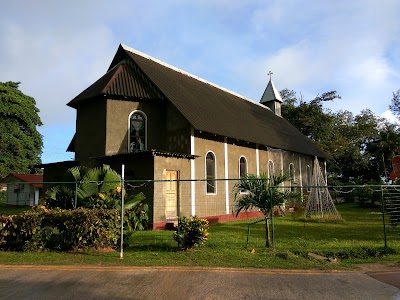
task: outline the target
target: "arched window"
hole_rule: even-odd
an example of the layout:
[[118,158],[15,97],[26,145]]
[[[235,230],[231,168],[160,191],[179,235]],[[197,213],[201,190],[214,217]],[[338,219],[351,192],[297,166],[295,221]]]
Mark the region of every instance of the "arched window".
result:
[[309,165],[307,165],[306,170],[306,177],[307,191],[310,191],[311,189],[311,179],[312,175],[311,173],[311,169]]
[[245,157],[243,156],[241,156],[239,162],[239,178],[245,177],[247,174],[247,161]]
[[272,160],[269,160],[268,163],[268,177],[271,178],[274,174],[274,164]]
[[142,151],[147,149],[147,122],[146,116],[143,112],[139,111],[135,111],[129,115],[129,142],[128,140],[129,145],[129,152],[137,152]]
[[216,169],[215,156],[212,152],[208,152],[206,155],[206,180],[207,178],[206,185],[206,193],[208,194],[212,194],[216,193]]
[[292,163],[289,165],[289,169],[290,185],[290,190],[293,191],[294,191],[295,187],[294,188],[295,176],[295,169],[293,164]]

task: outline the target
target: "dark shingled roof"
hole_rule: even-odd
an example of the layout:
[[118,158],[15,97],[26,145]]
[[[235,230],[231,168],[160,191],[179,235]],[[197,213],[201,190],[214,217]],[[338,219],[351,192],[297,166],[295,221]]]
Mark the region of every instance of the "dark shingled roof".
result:
[[[128,47],[120,45],[120,46],[107,73],[90,87],[67,104],[72,107],[76,107],[81,101],[102,93],[113,94],[120,97],[138,98],[140,90],[147,91],[142,96],[149,98],[167,99],[176,107],[195,129],[227,137],[275,148],[326,158],[327,154],[317,147],[310,139],[299,132],[296,128],[283,118],[275,115],[271,110],[261,104],[253,102],[241,96],[168,65]],[[125,76],[129,82],[138,81],[137,88],[122,89],[123,83],[116,80],[121,68],[129,75]],[[111,84],[120,88],[110,89]]]
[[94,83],[68,103],[67,105],[76,108],[81,101],[101,95],[105,95],[110,97],[126,99],[135,99],[139,100],[148,99],[163,99],[163,96],[160,92],[148,79],[137,67],[131,60],[123,60],[116,65]]

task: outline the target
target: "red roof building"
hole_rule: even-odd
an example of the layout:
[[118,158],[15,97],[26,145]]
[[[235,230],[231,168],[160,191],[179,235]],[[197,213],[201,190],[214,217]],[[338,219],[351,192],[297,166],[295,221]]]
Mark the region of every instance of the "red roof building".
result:
[[11,173],[0,180],[0,183],[6,187],[7,193],[7,205],[17,205],[30,206],[37,205],[39,200],[40,194],[43,187],[43,174],[21,174]]

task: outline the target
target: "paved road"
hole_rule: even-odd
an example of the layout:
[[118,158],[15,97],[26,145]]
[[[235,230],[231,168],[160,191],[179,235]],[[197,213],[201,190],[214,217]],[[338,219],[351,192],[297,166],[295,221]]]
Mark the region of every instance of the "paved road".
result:
[[131,299],[311,299],[315,300],[326,299],[400,299],[400,289],[392,285],[386,284],[371,277],[377,274],[380,280],[395,278],[396,283],[400,272],[375,272],[368,274],[359,272],[284,271],[251,269],[159,268],[115,267],[111,268],[103,267],[24,267],[0,266],[0,298],[9,300],[16,299],[114,299],[118,300]]

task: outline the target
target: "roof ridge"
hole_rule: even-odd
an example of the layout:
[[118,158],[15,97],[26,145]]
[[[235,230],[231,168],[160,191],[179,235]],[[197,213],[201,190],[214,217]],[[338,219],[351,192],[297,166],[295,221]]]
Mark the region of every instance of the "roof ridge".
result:
[[161,65],[171,69],[184,75],[185,75],[202,82],[208,84],[225,92],[227,92],[233,95],[251,103],[259,106],[263,108],[271,111],[272,110],[268,107],[260,103],[254,101],[244,96],[211,82],[200,77],[178,68],[158,59],[153,57],[138,50],[121,43],[121,47],[125,50],[133,53],[155,62]]

